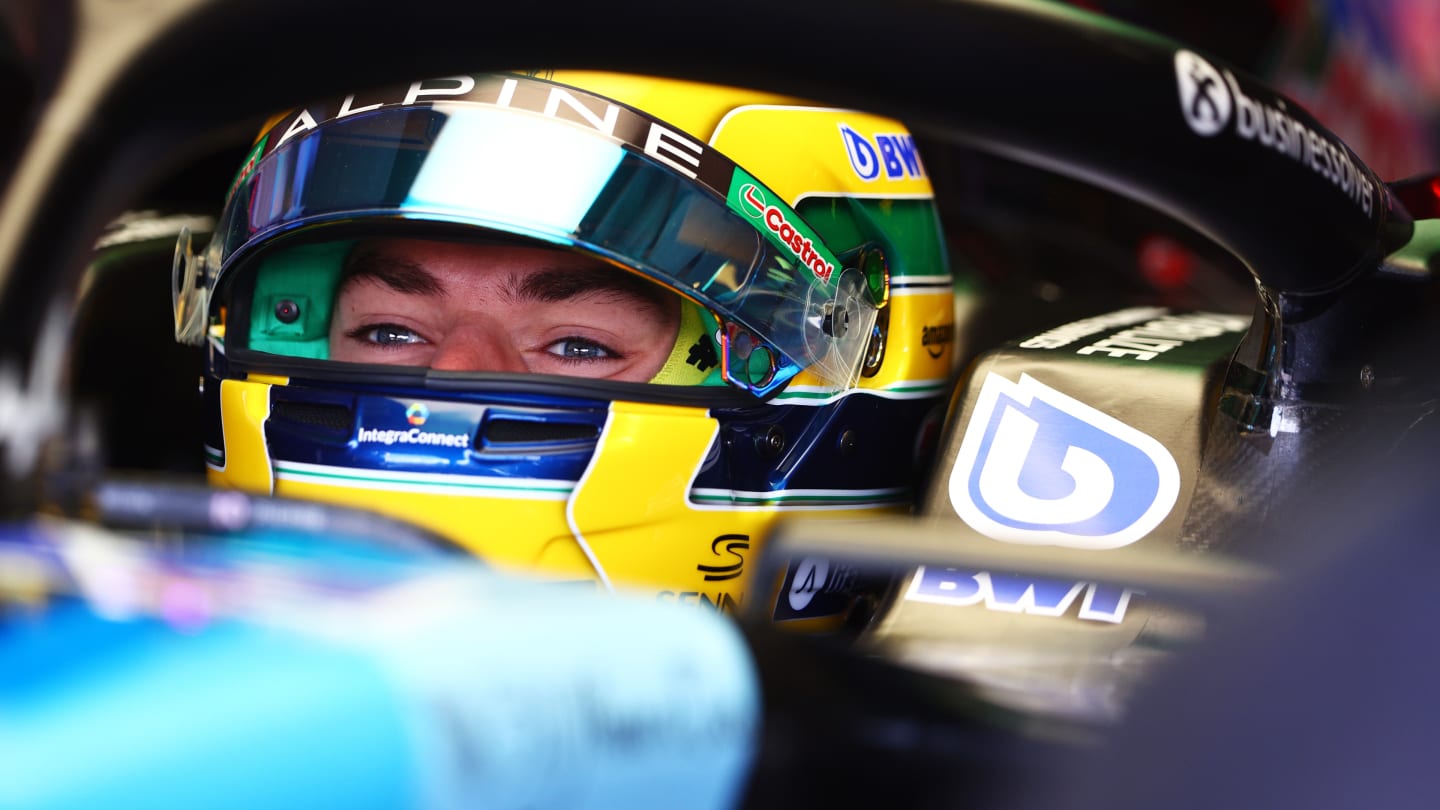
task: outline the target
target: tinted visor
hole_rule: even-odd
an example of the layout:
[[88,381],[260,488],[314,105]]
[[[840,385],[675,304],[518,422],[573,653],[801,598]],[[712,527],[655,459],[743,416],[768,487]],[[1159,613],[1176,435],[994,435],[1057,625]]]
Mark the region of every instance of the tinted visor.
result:
[[273,237],[317,225],[370,219],[416,220],[474,226],[586,251],[620,264],[676,290],[713,311],[722,322],[722,359],[727,381],[764,397],[802,370],[810,370],[822,384],[844,389],[855,382],[876,311],[859,272],[842,268],[788,205],[737,167],[726,199],[672,168],[591,128],[528,113],[462,102],[382,109],[330,121],[287,138],[238,181],[205,259],[209,269],[220,268],[216,286],[227,283],[226,274]]

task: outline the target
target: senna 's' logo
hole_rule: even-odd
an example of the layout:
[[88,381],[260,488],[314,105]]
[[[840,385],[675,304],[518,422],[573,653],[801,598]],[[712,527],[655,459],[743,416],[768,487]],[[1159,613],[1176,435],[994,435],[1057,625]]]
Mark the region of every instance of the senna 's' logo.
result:
[[739,577],[743,573],[744,557],[740,552],[749,548],[749,536],[742,534],[725,534],[715,538],[711,545],[713,555],[720,556],[722,552],[720,545],[724,544],[724,552],[730,554],[736,562],[726,565],[697,565],[697,570],[705,574],[704,581],[723,581]]

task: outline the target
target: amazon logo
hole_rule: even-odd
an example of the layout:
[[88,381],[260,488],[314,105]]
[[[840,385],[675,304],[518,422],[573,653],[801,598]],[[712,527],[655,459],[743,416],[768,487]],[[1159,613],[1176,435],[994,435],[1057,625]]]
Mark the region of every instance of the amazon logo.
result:
[[930,356],[937,359],[942,355],[946,347],[953,341],[953,323],[934,326],[925,326],[922,330],[921,342]]

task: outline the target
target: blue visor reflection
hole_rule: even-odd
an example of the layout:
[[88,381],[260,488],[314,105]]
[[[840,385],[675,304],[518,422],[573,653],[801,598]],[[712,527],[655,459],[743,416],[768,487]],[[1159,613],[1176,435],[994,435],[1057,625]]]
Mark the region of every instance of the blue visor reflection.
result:
[[[369,218],[407,219],[465,224],[579,248],[620,263],[690,297],[747,333],[745,357],[727,355],[727,378],[762,397],[805,368],[839,389],[852,383],[861,359],[852,334],[867,334],[874,308],[836,298],[849,294],[845,284],[820,280],[764,240],[753,224],[729,209],[723,199],[669,168],[589,128],[512,110],[458,102],[430,106],[381,110],[333,120],[287,140],[262,160],[232,195],[207,261],[222,279],[270,237],[315,225]],[[849,340],[831,335],[835,312],[844,310],[853,321]],[[765,345],[774,367],[758,369],[748,360],[756,343]]]

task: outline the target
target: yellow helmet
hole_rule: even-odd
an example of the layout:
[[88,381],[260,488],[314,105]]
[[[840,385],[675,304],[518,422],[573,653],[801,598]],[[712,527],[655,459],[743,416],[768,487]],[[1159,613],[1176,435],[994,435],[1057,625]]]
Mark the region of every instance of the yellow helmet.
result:
[[[883,117],[745,90],[631,75],[556,72],[454,76],[359,93],[278,115],[263,131],[235,179],[210,245],[196,256],[183,236],[174,279],[177,339],[207,345],[208,474],[214,484],[372,508],[437,530],[499,567],[650,590],[661,599],[734,611],[749,597],[746,565],[773,520],[788,512],[845,519],[908,510],[923,470],[925,426],[935,420],[952,371],[952,283],[926,171],[904,126]],[[844,610],[845,572],[809,565],[777,605],[777,618],[808,619]],[[536,331],[497,365],[453,363],[429,322],[443,317],[448,329]],[[608,339],[569,324],[552,329],[527,303],[577,300],[609,306]],[[474,289],[485,307],[456,304],[459,287]],[[572,367],[628,368],[624,374],[571,372]]]

